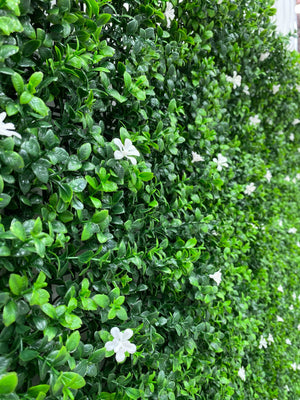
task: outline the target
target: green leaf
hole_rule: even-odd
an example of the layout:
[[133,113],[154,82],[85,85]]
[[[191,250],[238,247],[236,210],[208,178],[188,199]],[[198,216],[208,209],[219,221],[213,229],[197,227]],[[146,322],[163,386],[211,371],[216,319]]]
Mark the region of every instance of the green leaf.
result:
[[48,303],[44,303],[46,304],[41,305],[41,308],[43,312],[51,318],[54,319],[57,317],[55,308],[52,304]]
[[66,347],[67,351],[71,352],[75,351],[79,344],[80,340],[80,334],[77,330],[71,334],[68,338],[66,342]]
[[89,357],[88,361],[92,363],[98,363],[102,361],[105,357],[106,351],[105,347],[102,348],[97,350],[93,352],[91,356]]
[[30,93],[27,91],[25,91],[21,94],[20,99],[20,104],[27,104],[32,100],[34,96]]
[[78,150],[78,157],[80,161],[83,161],[88,159],[90,155],[92,150],[91,145],[90,143],[86,143],[82,145],[81,145],[79,149]]
[[0,48],[0,60],[4,61],[7,58],[15,54],[19,51],[19,47],[18,46],[10,45],[2,45]]
[[83,241],[87,240],[95,234],[99,229],[96,225],[89,221],[85,224],[82,232],[81,239]]
[[[11,325],[11,324],[15,322],[17,315],[17,306],[15,302],[14,301],[10,301],[9,303],[4,306],[3,315],[3,322],[6,327]],[[0,392],[1,394],[1,389]]]
[[16,373],[17,372],[9,372],[4,375],[0,376],[0,394],[6,394],[13,393],[15,390],[17,386],[18,382],[18,377]]
[[148,181],[152,179],[153,179],[154,175],[152,172],[141,172],[139,175],[140,179],[143,181]]
[[4,188],[4,182],[2,177],[0,174],[0,193],[2,193]]
[[66,184],[60,184],[59,189],[59,194],[61,198],[64,202],[68,203],[72,200],[73,194],[73,192],[70,186]]
[[120,309],[116,311],[116,316],[120,319],[124,321],[128,319],[127,313],[125,309],[122,306]]
[[69,182],[68,183],[68,184],[75,193],[82,193],[85,188],[87,184],[87,181],[83,178],[78,178],[73,180]]
[[101,200],[98,199],[94,197],[91,196],[89,197],[95,208],[100,208],[102,207],[102,203]]
[[33,110],[39,114],[44,117],[48,115],[49,109],[46,105],[43,100],[38,97],[36,97],[34,96],[30,101],[28,104]]
[[30,305],[37,305],[41,306],[49,302],[50,295],[47,290],[41,289],[34,289],[32,293],[32,295],[30,299]]
[[116,183],[114,182],[108,181],[106,182],[102,182],[102,187],[104,192],[110,192],[117,191],[118,187]]
[[96,304],[102,308],[106,308],[110,303],[109,297],[106,295],[102,294],[98,294],[94,296],[92,298]]
[[14,12],[16,14],[14,15],[20,16],[20,12],[19,8],[20,0],[6,0],[6,3],[5,1],[7,8],[8,8]]
[[135,19],[133,19],[133,20],[127,23],[126,29],[126,33],[128,34],[132,34],[136,32],[138,28],[138,21]]
[[1,246],[0,247],[0,257],[5,257],[10,256],[11,252],[10,253],[10,248],[4,245],[3,245]]
[[77,316],[73,314],[66,314],[65,319],[65,321],[61,321],[61,324],[66,327],[70,329],[75,330],[80,328],[82,324],[82,320]]
[[13,151],[6,150],[5,152],[4,150],[3,156],[1,153],[1,158],[6,165],[10,167],[16,171],[21,170],[23,167],[24,169],[24,162],[22,157],[17,153]]
[[50,385],[44,384],[40,384],[42,385],[38,385],[30,387],[27,391],[28,394],[32,396],[36,396],[40,394],[38,393],[45,393],[45,394],[49,391],[50,387]]
[[39,352],[34,350],[28,349],[26,349],[22,351],[19,356],[22,361],[27,362],[37,358],[37,357],[39,354]]
[[43,77],[43,73],[41,72],[34,72],[30,77],[28,85],[28,88],[31,93],[35,93],[31,91],[33,90],[31,89],[35,89],[42,81]]
[[140,390],[133,388],[127,387],[129,388],[125,388],[125,392],[130,399],[138,400],[140,397]]
[[79,389],[84,386],[85,386],[86,383],[83,377],[76,373],[72,372],[63,372],[61,379],[64,385],[65,386],[71,389]]
[[123,76],[124,76],[125,89],[126,87],[129,90],[131,86],[132,82],[132,80],[130,74],[126,71],[125,71]]
[[9,35],[13,32],[19,32],[23,31],[23,27],[20,22],[16,17],[12,16],[0,16],[0,31],[2,31],[4,35]]
[[28,41],[24,44],[23,49],[22,51],[24,56],[27,57],[31,56],[33,52],[39,48],[41,44],[41,41],[36,39]]
[[9,194],[1,193],[0,196],[0,209],[5,207],[9,204],[11,200],[11,196],[7,195]]
[[26,276],[22,276],[15,274],[11,274],[9,278],[9,286],[12,293],[16,295],[20,295],[23,291],[27,289],[28,284],[28,280]]
[[103,25],[104,25],[109,22],[109,21],[111,18],[111,14],[105,13],[98,15],[97,18],[97,24],[98,26]]
[[191,248],[193,248],[197,243],[197,239],[193,238],[189,239],[186,243],[184,247],[188,249]]
[[20,221],[13,219],[11,223],[10,230],[16,237],[22,241],[26,241],[26,234],[25,229]]
[[102,210],[99,212],[95,212],[91,219],[94,223],[98,224],[104,221],[109,215],[108,210]]

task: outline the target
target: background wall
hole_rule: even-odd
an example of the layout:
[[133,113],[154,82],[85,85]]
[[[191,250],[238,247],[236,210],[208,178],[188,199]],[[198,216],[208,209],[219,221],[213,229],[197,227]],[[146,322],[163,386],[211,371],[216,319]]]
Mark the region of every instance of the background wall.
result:
[[[295,0],[276,0],[274,5],[277,9],[276,19],[277,27],[277,31],[284,34],[288,34],[289,32],[293,32],[297,27],[297,17],[295,11]],[[297,38],[291,38],[290,43],[290,50],[298,50],[298,42]]]

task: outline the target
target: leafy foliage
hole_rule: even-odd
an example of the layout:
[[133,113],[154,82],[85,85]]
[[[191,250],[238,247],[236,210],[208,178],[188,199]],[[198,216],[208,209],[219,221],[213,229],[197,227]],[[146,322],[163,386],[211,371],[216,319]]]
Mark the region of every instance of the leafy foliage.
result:
[[[175,17],[171,22],[165,16],[167,3],[154,0],[132,2],[84,0],[30,1],[2,0],[0,16],[0,106],[22,137],[0,137],[0,256],[1,274],[0,393],[3,400],[172,399],[293,399],[300,395],[299,370],[291,368],[292,362],[300,365],[299,342],[299,272],[300,252],[299,191],[300,165],[299,109],[300,91],[299,54],[287,50],[288,38],[275,36],[273,0],[172,1]],[[111,340],[110,328],[132,329],[137,351],[122,363],[117,363],[104,344]],[[128,158],[116,159],[113,138],[130,139],[140,154],[135,165]],[[270,333],[275,340],[265,348],[259,348],[261,335],[267,338]],[[218,285],[210,276],[221,269],[222,281]],[[244,383],[237,373],[242,365],[247,373]],[[220,159],[219,154],[227,159],[222,168],[213,160]],[[245,188],[252,183],[255,187],[253,194],[245,194]],[[193,161],[192,151],[202,157],[203,161]],[[260,122],[255,125],[252,121],[256,115]],[[239,74],[240,84],[232,84]],[[298,229],[298,233],[289,232],[290,227]],[[273,85],[281,85],[275,94]]]

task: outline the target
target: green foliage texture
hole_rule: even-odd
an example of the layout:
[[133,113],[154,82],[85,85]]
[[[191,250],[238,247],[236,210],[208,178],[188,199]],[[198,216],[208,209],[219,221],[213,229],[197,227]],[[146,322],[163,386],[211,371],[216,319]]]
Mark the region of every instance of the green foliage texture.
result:
[[[0,400],[123,400],[134,399],[183,400],[187,399],[210,400],[296,399],[300,397],[300,293],[299,276],[300,254],[300,135],[299,112],[300,88],[299,54],[288,50],[288,38],[275,34],[273,0],[174,0],[170,3],[156,0],[131,0],[127,5],[118,0],[0,0],[0,113],[6,113],[5,124],[13,123],[21,138],[14,136],[0,138],[0,368]],[[137,351],[118,364],[114,352],[105,350],[112,327],[132,330]],[[134,164],[126,157],[115,159],[116,139],[130,140],[139,153]],[[228,160],[221,170],[215,161],[220,154]],[[223,274],[219,286],[210,276],[219,271]],[[245,194],[245,188],[252,183],[256,186],[253,194]],[[267,340],[270,333],[275,341],[261,346],[262,336]],[[193,159],[192,151],[201,156],[203,161]],[[245,381],[238,373],[244,367]]]

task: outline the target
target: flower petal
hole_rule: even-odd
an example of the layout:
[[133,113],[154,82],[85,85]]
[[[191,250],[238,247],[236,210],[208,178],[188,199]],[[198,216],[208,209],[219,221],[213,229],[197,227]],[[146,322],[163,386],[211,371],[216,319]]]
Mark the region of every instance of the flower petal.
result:
[[138,150],[133,146],[132,146],[128,149],[126,149],[128,157],[129,156],[140,156],[140,154]]
[[127,157],[131,162],[134,166],[135,165],[137,164],[137,160],[135,158],[131,157]]
[[0,122],[3,122],[7,115],[6,112],[2,112],[1,114],[0,112]]
[[124,157],[124,156],[123,152],[117,150],[117,151],[114,152],[114,158],[117,160],[123,159]]
[[129,339],[133,336],[133,332],[132,329],[129,328],[125,330],[122,334],[122,338],[123,340],[127,340]]
[[116,354],[116,360],[117,362],[121,362],[125,360],[125,353],[122,351],[118,352]]
[[105,344],[105,349],[108,351],[114,350],[114,345],[113,341],[110,341]]
[[113,327],[110,331],[111,335],[116,339],[122,340],[121,339],[121,333],[119,328],[117,327]]
[[114,144],[118,146],[120,150],[124,150],[124,147],[120,139],[118,138],[114,138],[113,141]]
[[129,341],[125,343],[125,347],[127,352],[131,354],[134,354],[136,351],[136,345],[131,343]]

